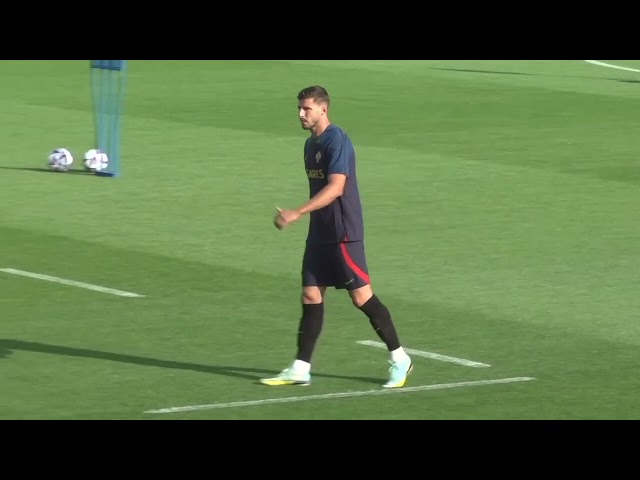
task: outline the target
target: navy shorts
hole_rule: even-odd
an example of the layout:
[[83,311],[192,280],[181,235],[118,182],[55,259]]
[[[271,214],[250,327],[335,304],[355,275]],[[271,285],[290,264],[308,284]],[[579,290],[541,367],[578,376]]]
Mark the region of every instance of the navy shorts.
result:
[[363,241],[355,241],[332,244],[306,245],[302,265],[302,286],[334,287],[340,289],[353,290],[370,284]]

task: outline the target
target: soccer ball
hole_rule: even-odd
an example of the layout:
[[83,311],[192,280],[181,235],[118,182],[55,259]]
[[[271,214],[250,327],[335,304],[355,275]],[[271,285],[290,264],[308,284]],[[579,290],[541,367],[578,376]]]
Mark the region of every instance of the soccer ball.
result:
[[62,172],[68,171],[73,163],[73,157],[69,150],[64,148],[57,148],[50,152],[48,159],[48,164],[50,168],[55,171]]
[[83,163],[86,170],[94,172],[98,172],[106,170],[108,166],[108,158],[107,154],[98,149],[89,149],[85,154]]

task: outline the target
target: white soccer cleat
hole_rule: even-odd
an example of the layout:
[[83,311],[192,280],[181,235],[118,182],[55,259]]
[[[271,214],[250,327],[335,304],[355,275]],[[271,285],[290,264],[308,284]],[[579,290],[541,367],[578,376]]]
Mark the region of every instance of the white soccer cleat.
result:
[[388,361],[391,365],[389,372],[390,374],[389,379],[383,386],[383,388],[399,388],[405,385],[407,377],[413,370],[413,365],[410,357],[408,356],[403,360],[399,362]]
[[296,385],[305,386],[311,383],[310,373],[301,373],[290,367],[290,368],[285,369],[276,376],[271,378],[266,378],[260,379],[260,383],[271,386]]

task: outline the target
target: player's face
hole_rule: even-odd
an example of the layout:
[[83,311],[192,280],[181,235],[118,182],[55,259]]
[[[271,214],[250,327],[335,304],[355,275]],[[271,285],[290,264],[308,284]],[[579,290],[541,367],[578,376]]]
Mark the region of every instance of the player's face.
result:
[[324,115],[326,115],[326,105],[317,105],[313,99],[303,99],[298,102],[299,120],[300,118],[301,125],[304,130],[309,130],[315,127]]

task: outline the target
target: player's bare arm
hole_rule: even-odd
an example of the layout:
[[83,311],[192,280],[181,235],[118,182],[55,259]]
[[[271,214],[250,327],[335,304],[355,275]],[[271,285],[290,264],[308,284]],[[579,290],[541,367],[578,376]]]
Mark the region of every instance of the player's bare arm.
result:
[[297,209],[301,216],[311,212],[325,207],[341,196],[344,192],[347,179],[347,176],[343,174],[330,174],[328,177],[328,184],[319,192],[307,202]]
[[275,226],[280,229],[296,221],[304,215],[325,207],[333,202],[343,194],[347,180],[347,176],[343,174],[330,174],[328,177],[328,184],[314,196],[300,207],[294,210],[284,209],[280,209],[274,221]]

